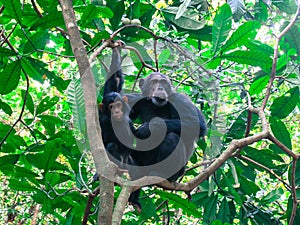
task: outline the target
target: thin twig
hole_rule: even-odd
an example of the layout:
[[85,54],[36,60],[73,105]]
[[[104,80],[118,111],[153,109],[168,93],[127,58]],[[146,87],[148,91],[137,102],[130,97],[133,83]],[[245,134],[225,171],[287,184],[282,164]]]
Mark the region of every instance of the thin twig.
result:
[[293,225],[295,217],[297,213],[297,207],[298,203],[297,200],[296,185],[295,181],[296,169],[297,160],[294,159],[292,165],[292,172],[291,177],[292,189],[293,203],[293,207],[291,215],[289,222],[289,225]]

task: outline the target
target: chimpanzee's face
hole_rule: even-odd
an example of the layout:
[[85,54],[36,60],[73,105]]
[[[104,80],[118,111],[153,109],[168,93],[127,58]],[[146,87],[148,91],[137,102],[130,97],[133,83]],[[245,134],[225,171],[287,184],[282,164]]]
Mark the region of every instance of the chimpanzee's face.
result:
[[113,120],[117,121],[121,121],[123,118],[123,112],[122,110],[123,106],[123,102],[120,100],[118,100],[113,102],[108,105],[108,108],[111,112],[111,116]]
[[169,97],[172,93],[173,89],[170,80],[164,75],[159,73],[155,73],[150,75],[146,78],[142,80],[141,79],[140,86],[142,90],[143,94],[143,95],[151,99],[152,103],[157,106],[163,106],[167,104]]

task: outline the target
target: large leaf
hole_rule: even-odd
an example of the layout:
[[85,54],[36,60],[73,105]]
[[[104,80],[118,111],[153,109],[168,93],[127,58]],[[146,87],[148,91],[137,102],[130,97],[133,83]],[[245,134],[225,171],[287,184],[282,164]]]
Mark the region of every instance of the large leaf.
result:
[[2,57],[11,56],[15,56],[18,54],[12,50],[2,47],[0,47],[0,56]]
[[214,20],[214,22],[212,30],[212,37],[213,45],[212,50],[214,56],[217,51],[218,51],[223,43],[227,38],[232,26],[232,15],[230,7],[226,4],[224,4],[220,9],[219,13],[216,16]]
[[22,6],[21,5],[20,0],[1,0],[2,3],[5,8],[6,14],[7,14],[12,18],[13,18],[20,24],[22,24],[22,9],[21,11]]
[[39,60],[29,57],[23,57],[21,60],[22,64],[22,68],[23,68],[27,75],[40,82],[40,83],[44,83],[44,80],[48,78],[51,84],[52,85],[56,87],[61,92],[62,92],[67,88],[69,81],[70,80],[64,80],[56,74],[54,72],[50,71],[46,68],[48,65]]
[[291,89],[282,96],[274,100],[274,101],[270,108],[272,117],[273,116],[275,116],[281,119],[287,117],[295,108],[299,100],[299,87],[295,87]]
[[176,209],[182,209],[184,213],[190,216],[194,216],[195,217],[200,218],[202,217],[202,213],[199,211],[198,210],[195,204],[191,202],[187,199],[184,199],[179,196],[176,194],[162,191],[156,190],[155,191],[160,197],[169,201],[169,203],[172,203]]
[[24,54],[27,54],[33,52],[37,50],[44,50],[44,49],[46,45],[49,40],[50,36],[48,31],[47,30],[43,30],[35,33],[31,36],[29,38],[25,44],[23,51]]
[[46,29],[55,27],[59,26],[63,26],[65,25],[63,17],[61,11],[52,11],[52,12],[44,16],[35,22],[31,27],[32,30],[39,29]]
[[262,91],[267,85],[270,78],[271,77],[267,74],[263,73],[264,74],[259,74],[255,79],[251,85],[249,91],[249,93],[252,97],[255,94],[260,94]]
[[20,157],[20,155],[18,154],[12,154],[8,155],[2,156],[0,158],[0,169],[1,171],[6,170],[10,170],[12,171],[14,167],[14,166],[18,161]]
[[245,13],[245,9],[244,0],[227,0],[227,3],[230,5],[234,19],[235,21],[239,21],[244,14]]
[[69,85],[67,89],[67,93],[68,101],[71,107],[73,115],[73,120],[74,126],[82,135],[86,135],[86,124],[85,117],[86,119],[85,108],[85,104],[84,100],[83,91],[80,81],[76,80],[72,80]]
[[224,58],[230,61],[233,61],[238,63],[243,64],[261,67],[264,71],[269,72],[271,68],[272,64],[272,60],[268,54],[258,51],[250,51],[239,50],[220,56],[220,58]]
[[121,19],[124,13],[125,9],[124,1],[122,1],[118,0],[118,1],[113,0],[110,0],[106,1],[107,6],[111,9],[114,14],[114,15],[111,19],[110,17],[110,21],[112,29],[112,30],[116,30],[118,28],[121,21]]
[[29,183],[27,182],[20,182],[20,180],[17,180],[12,178],[12,179],[9,180],[9,186],[12,190],[21,191],[26,191],[31,192],[35,190],[36,188]]
[[250,21],[246,22],[237,29],[230,37],[227,41],[222,47],[221,50],[221,52],[225,52],[240,46],[248,44],[248,41],[254,39],[257,33],[257,29],[261,26],[259,22],[255,21]]
[[4,110],[2,111],[9,115],[13,114],[12,113],[12,110],[9,104],[6,103],[2,101],[1,100],[0,98],[0,110]]
[[48,96],[47,96],[43,99],[42,100],[37,107],[36,111],[36,115],[38,115],[44,112],[49,109],[53,106],[59,101],[59,97],[55,96],[52,98],[51,98]]
[[230,207],[226,199],[227,198],[223,198],[223,199],[219,208],[219,210],[216,218],[223,222],[222,224],[228,222],[226,223],[230,223]]
[[27,153],[26,158],[30,164],[38,168],[44,170],[42,171],[46,172],[51,169],[54,169],[57,163],[56,160],[61,150],[61,146],[62,140],[60,139],[54,139],[56,140],[46,142],[45,146],[44,144],[43,147],[43,152],[41,153],[32,154],[28,154]]
[[178,19],[184,14],[188,7],[191,1],[192,0],[184,0],[182,4],[179,6],[178,11],[176,14],[175,18],[176,20]]
[[200,21],[197,19],[199,15],[197,14],[195,14],[195,12],[191,10],[187,10],[179,19],[175,19],[178,9],[177,7],[170,7],[161,11],[163,12],[163,13],[167,20],[169,20],[176,25],[182,28],[192,30],[198,30],[204,27],[205,25],[205,21],[206,20],[202,19]]
[[90,5],[79,7],[75,7],[75,10],[83,13],[83,14],[80,21],[79,20],[79,25],[85,25],[91,22],[93,19],[98,18],[111,18],[113,17],[113,13],[110,8],[101,6],[96,6],[92,4],[88,4]]
[[[238,139],[244,137],[245,132],[246,128],[247,119],[248,113],[247,111],[243,111],[237,118],[235,122],[231,125],[229,130],[227,134],[227,138],[226,141],[230,141],[233,139]],[[252,114],[252,122],[251,127],[252,127],[256,124],[258,120],[258,116],[256,114]]]
[[[298,26],[295,25],[291,27],[284,36],[284,41],[288,43],[289,44],[289,48],[288,51],[290,48],[294,48],[297,52],[299,56],[300,52],[300,31]],[[285,23],[285,27],[286,27],[288,23]]]
[[[28,92],[26,96],[26,106],[29,111],[33,116],[34,114],[34,105],[33,100],[29,92]],[[21,92],[23,100],[25,100],[25,96],[26,92],[25,90],[21,90]]]
[[18,85],[20,79],[21,69],[20,61],[13,61],[15,62],[10,62],[0,74],[0,94],[2,94],[4,95],[9,93],[15,89]]
[[[274,49],[270,46],[266,44],[259,42],[261,41],[255,40],[254,40],[250,37],[247,42],[240,43],[246,46],[249,50],[254,50],[264,52],[269,55],[272,56],[274,52]],[[255,35],[257,34],[256,30],[254,31]]]
[[275,137],[287,147],[287,148],[292,149],[291,139],[290,134],[287,129],[283,122],[278,119],[274,117],[270,117],[269,122],[270,120],[271,129]]

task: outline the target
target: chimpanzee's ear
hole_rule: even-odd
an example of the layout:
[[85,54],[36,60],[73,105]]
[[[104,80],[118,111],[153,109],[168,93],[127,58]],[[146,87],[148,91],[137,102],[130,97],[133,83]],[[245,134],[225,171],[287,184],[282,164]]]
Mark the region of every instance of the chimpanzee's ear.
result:
[[102,113],[104,109],[103,110],[104,104],[102,103],[101,102],[98,106],[99,109]]
[[126,96],[124,96],[122,97],[125,103],[128,103],[128,97]]
[[141,90],[142,89],[145,81],[145,79],[141,78],[139,82],[139,86]]

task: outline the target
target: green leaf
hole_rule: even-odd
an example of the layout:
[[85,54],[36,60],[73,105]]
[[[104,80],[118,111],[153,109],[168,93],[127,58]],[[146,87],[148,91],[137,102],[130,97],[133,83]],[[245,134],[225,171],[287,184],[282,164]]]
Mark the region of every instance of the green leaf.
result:
[[169,203],[172,203],[176,209],[182,209],[184,213],[190,216],[194,216],[198,218],[200,218],[202,217],[202,213],[198,211],[196,205],[191,202],[187,199],[184,199],[179,196],[176,194],[168,192],[157,190],[154,191],[162,198],[169,201]]
[[0,157],[0,168],[1,172],[3,170],[10,170],[12,171],[14,167],[14,166],[18,161],[20,157],[20,155],[18,154],[9,154],[11,155],[7,155]]
[[30,170],[23,167],[17,166],[15,166],[15,178],[21,178],[25,177],[27,178],[29,177],[34,178],[36,179],[39,175],[36,173]]
[[121,21],[121,19],[125,11],[125,8],[124,1],[107,0],[106,2],[107,6],[111,9],[114,15],[113,17],[109,19],[111,24],[111,28],[112,30],[116,30],[118,28]]
[[227,0],[227,3],[230,5],[234,19],[236,22],[239,21],[244,14],[245,13],[245,9],[244,0]]
[[204,27],[205,25],[205,21],[204,19],[198,20],[199,15],[194,13],[194,11],[187,10],[179,19],[175,19],[175,17],[178,11],[178,7],[168,7],[167,9],[163,9],[162,11],[167,20],[169,20],[176,25],[182,28],[192,30],[198,30]]
[[2,112],[4,112],[10,116],[11,116],[12,112],[12,110],[10,106],[11,105],[9,105],[6,103],[2,101],[1,100],[0,98],[0,109],[4,111]]
[[47,134],[51,136],[55,134],[55,126],[58,126],[63,124],[62,120],[59,118],[54,116],[46,115],[38,115],[38,118],[42,119],[40,120],[43,125],[45,128],[47,132]]
[[40,67],[37,67],[37,64],[33,63],[36,61],[38,61],[38,60],[30,58],[23,57],[21,60],[22,66],[26,74],[35,80],[41,82],[39,83],[44,83],[43,75],[44,75],[41,71]]
[[255,13],[255,17],[258,21],[262,22],[266,22],[268,18],[268,7],[266,3],[262,1],[258,1],[260,2],[256,2],[254,8]]
[[45,15],[41,18],[32,24],[34,25],[31,26],[31,30],[36,30],[47,29],[55,27],[65,26],[64,20],[61,11],[53,11],[50,13]]
[[73,79],[70,83],[67,89],[67,93],[68,103],[69,103],[72,110],[73,116],[73,121],[75,129],[77,129],[84,137],[86,134],[86,124],[85,117],[86,119],[85,108],[85,103],[83,94],[83,90],[80,82],[81,81]]
[[18,54],[14,51],[3,47],[0,47],[0,57],[15,56]]
[[[266,52],[264,53],[271,55],[269,56],[273,56],[274,50],[272,47],[257,40],[254,40],[250,38],[249,40],[245,40],[245,43],[243,43],[249,50],[253,50],[257,51]],[[256,30],[255,33],[257,33]]]
[[48,96],[46,96],[40,103],[37,107],[36,111],[36,115],[38,115],[44,112],[49,109],[53,106],[59,101],[59,97],[55,96],[56,97],[51,98]]
[[222,225],[223,223],[228,222],[229,224],[230,220],[230,210],[229,205],[226,199],[227,198],[223,198],[223,199],[219,208],[219,209],[216,219],[218,219],[223,222]]
[[31,154],[27,154],[26,157],[27,161],[32,165],[38,168],[44,170],[42,171],[46,172],[51,169],[52,169],[57,166],[57,164],[56,160],[58,155],[61,150],[61,146],[62,140],[60,139],[54,139],[56,140],[46,142],[46,144],[42,146],[44,147],[44,148],[42,153]]
[[272,64],[272,60],[268,54],[258,51],[250,51],[239,50],[220,56],[220,58],[224,58],[230,61],[233,61],[238,63],[243,64],[261,67],[265,72],[269,72],[271,68]]
[[278,201],[284,193],[284,190],[281,188],[277,188],[273,190],[272,190],[260,199],[260,203],[263,204],[267,204]]
[[164,49],[160,54],[158,58],[159,65],[162,66],[165,62],[166,64],[166,62],[169,58],[171,54],[170,49]]
[[249,90],[249,94],[252,96],[256,94],[260,94],[262,91],[263,90],[264,90],[267,85],[270,78],[270,76],[265,74],[264,72],[261,77],[260,75],[259,78],[255,79],[251,85]]
[[[284,42],[288,43],[289,45],[288,51],[290,48],[294,48],[297,52],[299,56],[300,52],[300,40],[299,35],[300,37],[300,31],[298,26],[295,25],[291,27],[284,36]],[[286,27],[288,24],[289,23],[284,23],[284,27]]]
[[178,9],[178,12],[176,13],[175,20],[179,19],[185,12],[187,9],[191,1],[192,0],[184,0],[182,4],[181,3]]
[[[227,142],[232,140],[233,139],[238,139],[244,137],[246,126],[247,121],[248,113],[247,111],[243,111],[237,118],[233,124],[231,125],[227,134],[227,138],[226,140]],[[253,128],[255,124],[256,124],[258,120],[258,116],[256,114],[252,114],[252,121],[251,128]]]
[[220,51],[222,52],[226,52],[232,49],[234,49],[240,46],[248,44],[249,40],[253,40],[255,37],[257,33],[257,29],[259,29],[261,25],[259,22],[255,21],[250,21],[246,22],[239,27],[237,29],[230,37],[222,47]]
[[48,31],[47,30],[43,30],[35,33],[31,36],[29,38],[25,44],[23,51],[24,55],[25,54],[31,53],[37,50],[44,50],[45,47],[50,38],[50,35]]
[[20,1],[21,0],[1,0],[2,3],[5,8],[5,10],[10,17],[15,19],[19,24],[22,24],[22,12],[21,8],[22,8]]
[[26,191],[31,192],[35,190],[36,188],[28,183],[23,181],[21,182],[20,180],[10,179],[9,182],[9,187],[14,190],[19,191]]
[[137,0],[133,1],[133,2],[129,9],[129,13],[127,14],[129,18],[133,19],[138,18],[136,19],[140,18],[141,6],[140,0]]
[[[210,200],[205,206],[204,209],[203,219],[207,224],[211,224],[211,223],[215,218],[216,217],[217,205],[218,198],[217,195],[211,195]],[[199,218],[201,218],[200,216]]]
[[255,183],[244,176],[242,175],[240,175],[239,178],[240,186],[240,190],[238,190],[244,194],[242,195],[249,195],[247,196],[255,195],[260,189]]
[[[288,200],[287,208],[286,213],[288,221],[289,221],[292,214],[293,208],[293,201],[292,196],[291,194]],[[292,225],[299,225],[300,223],[300,207],[298,206],[297,205],[295,219]]]
[[90,4],[86,6],[75,7],[74,9],[83,13],[79,22],[79,25],[84,26],[90,23],[93,19],[98,18],[111,18],[113,17],[113,13],[110,8],[102,6],[96,6],[92,4]]
[[[34,103],[32,98],[29,92],[28,92],[26,96],[26,106],[29,111],[33,116],[34,114]],[[25,90],[21,90],[21,93],[23,101],[25,100],[25,96],[26,92]]]
[[271,129],[274,135],[280,142],[284,144],[287,148],[292,149],[292,147],[290,135],[286,127],[283,122],[278,119],[275,117],[270,117],[270,121]]
[[140,201],[142,205],[141,219],[145,220],[152,219],[153,219],[154,217],[155,221],[159,221],[159,218],[156,211],[156,206],[153,202],[153,198],[150,197],[145,195],[143,191],[142,194],[140,196]]
[[46,181],[52,186],[55,186],[57,183],[58,185],[58,183],[60,179],[60,175],[57,173],[47,172],[45,176]]
[[223,43],[227,38],[232,26],[232,15],[230,7],[229,8],[228,4],[224,4],[220,9],[219,13],[215,16],[212,31],[212,42],[213,40],[212,46],[213,44],[212,50],[214,56],[217,51],[218,51]]
[[0,72],[0,94],[2,94],[4,95],[9,93],[15,89],[18,85],[20,78],[21,70],[21,66],[20,61],[13,61],[15,62],[10,62],[4,69],[4,70]]
[[282,119],[288,116],[295,108],[299,100],[299,87],[294,87],[288,91],[282,96],[274,100],[274,101],[270,108],[271,112],[271,115],[280,118],[278,119]]

